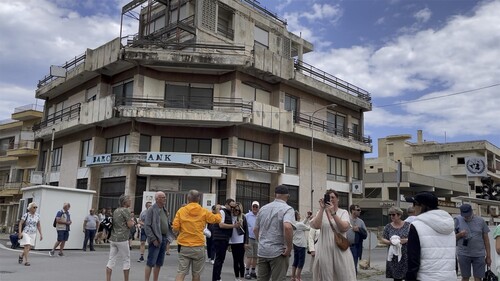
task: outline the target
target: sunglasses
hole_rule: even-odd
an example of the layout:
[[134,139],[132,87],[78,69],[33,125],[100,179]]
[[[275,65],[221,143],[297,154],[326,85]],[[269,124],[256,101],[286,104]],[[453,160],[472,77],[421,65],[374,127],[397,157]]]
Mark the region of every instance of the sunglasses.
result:
[[240,209],[235,209],[234,211],[238,212],[242,211]]
[[36,209],[39,207],[36,206],[32,208]]
[[251,206],[254,208],[260,208],[258,207],[260,206],[256,205]]
[[389,216],[396,216],[398,214],[389,214]]
[[360,213],[361,209],[355,209],[355,211],[359,211]]

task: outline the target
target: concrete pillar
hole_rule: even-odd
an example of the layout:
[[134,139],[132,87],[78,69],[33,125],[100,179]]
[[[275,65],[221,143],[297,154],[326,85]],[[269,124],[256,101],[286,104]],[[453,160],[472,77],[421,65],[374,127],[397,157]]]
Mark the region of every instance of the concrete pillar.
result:
[[125,194],[130,196],[132,200],[131,201],[131,205],[130,207],[133,211],[134,207],[135,197],[136,193],[137,175],[136,173],[137,165],[129,165],[125,167],[126,173],[125,190]]
[[[98,208],[101,188],[101,167],[96,166],[94,167],[89,167],[89,172],[87,184],[87,190],[95,190],[96,192],[92,202],[92,206],[96,209]],[[92,146],[93,146],[92,150],[94,155],[101,154],[105,154],[106,144],[106,139],[101,137],[92,137]]]
[[128,152],[133,153],[137,153],[139,152],[140,138],[140,133],[135,131],[131,131],[129,137],[129,143]]
[[[226,186],[226,199],[229,198],[237,199],[236,198],[236,179],[237,171],[233,169],[227,169]],[[223,202],[218,202],[223,204],[225,203]]]

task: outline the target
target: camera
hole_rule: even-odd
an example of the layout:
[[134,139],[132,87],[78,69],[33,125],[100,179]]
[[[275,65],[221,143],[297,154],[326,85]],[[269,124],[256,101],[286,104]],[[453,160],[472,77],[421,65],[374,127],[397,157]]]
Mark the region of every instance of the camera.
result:
[[463,241],[463,246],[468,246],[469,240],[468,238],[464,238]]
[[326,205],[329,201],[330,203],[330,195],[329,194],[325,194],[324,196],[323,203]]

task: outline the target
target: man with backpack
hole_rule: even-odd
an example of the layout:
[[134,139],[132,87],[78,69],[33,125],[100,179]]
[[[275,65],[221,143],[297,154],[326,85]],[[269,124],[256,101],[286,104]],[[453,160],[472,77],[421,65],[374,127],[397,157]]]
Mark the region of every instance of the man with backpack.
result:
[[59,245],[59,256],[64,256],[63,252],[65,244],[69,237],[70,226],[72,222],[70,218],[69,210],[70,208],[70,203],[63,203],[63,209],[57,212],[53,225],[57,231],[57,240],[54,245],[52,249],[49,253],[50,257],[55,255],[55,250]]

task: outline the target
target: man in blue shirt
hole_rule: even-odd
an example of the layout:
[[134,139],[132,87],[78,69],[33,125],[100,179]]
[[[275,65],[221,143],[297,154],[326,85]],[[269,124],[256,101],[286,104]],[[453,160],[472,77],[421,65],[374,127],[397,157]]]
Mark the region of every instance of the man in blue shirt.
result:
[[65,243],[69,238],[70,225],[72,223],[69,212],[70,207],[70,203],[63,203],[63,209],[57,212],[55,220],[56,224],[55,226],[57,231],[57,240],[54,245],[52,249],[49,253],[50,256],[54,256],[55,250],[59,245],[59,256],[64,256],[63,250],[64,250]]
[[[258,244],[255,238],[255,234],[254,234],[253,230],[259,209],[260,205],[258,201],[252,201],[252,209],[245,215],[248,227],[249,237],[249,248],[245,252],[246,256],[246,260],[245,265],[246,265],[245,274],[245,279],[257,278],[256,274],[255,269],[257,262],[257,254]],[[251,267],[251,272],[250,270]]]

